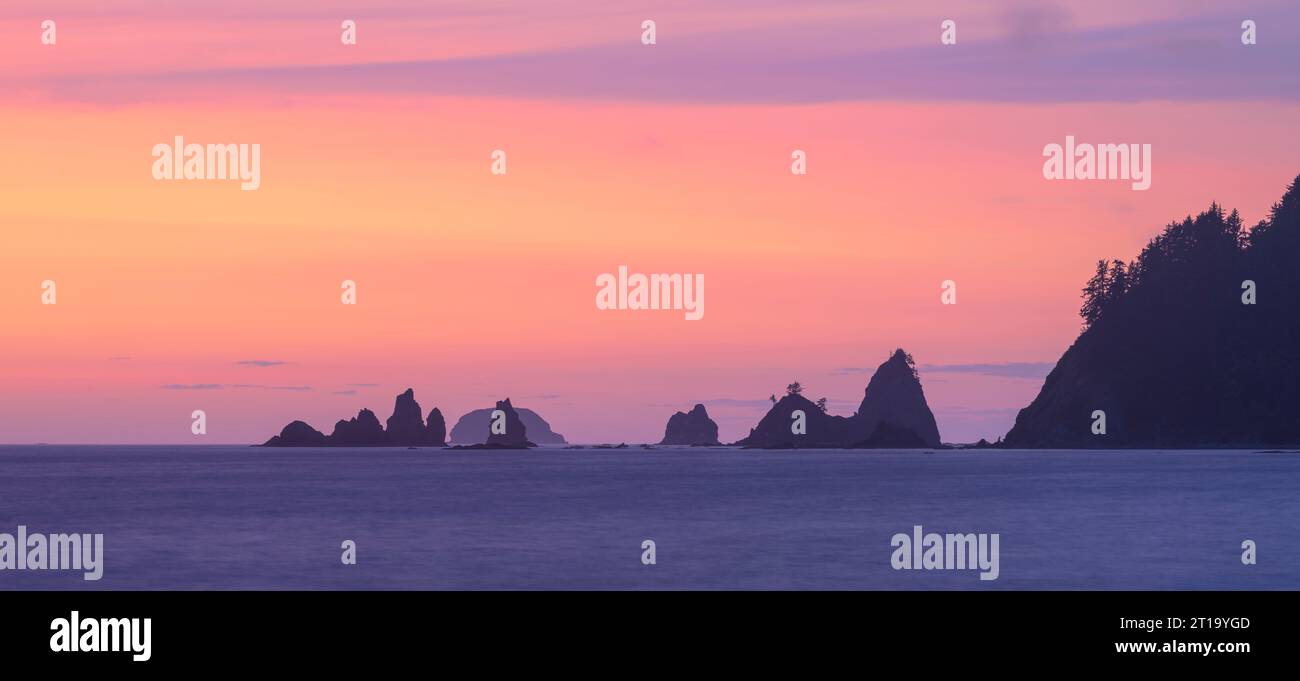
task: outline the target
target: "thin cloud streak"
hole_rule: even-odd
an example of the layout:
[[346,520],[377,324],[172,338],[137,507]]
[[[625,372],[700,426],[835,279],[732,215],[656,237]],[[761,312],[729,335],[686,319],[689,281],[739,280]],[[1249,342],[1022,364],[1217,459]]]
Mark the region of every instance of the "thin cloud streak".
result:
[[238,389],[250,389],[271,390],[304,392],[313,390],[313,386],[278,386],[259,384],[219,384],[208,383],[204,384],[168,384],[160,386],[161,389],[172,390],[219,390],[227,388]]
[[[1235,24],[1222,16],[1192,19],[1025,36],[1022,28],[996,39],[970,39],[953,46],[924,45],[882,50],[859,50],[862,26],[824,27],[819,41],[774,51],[773,46],[784,44],[781,29],[772,27],[690,36],[653,47],[622,43],[543,52],[438,60],[257,68],[127,75],[64,76],[40,81],[54,97],[117,104],[173,97],[199,98],[234,88],[265,93],[334,94],[363,92],[373,94],[604,100],[671,103],[804,104],[823,102],[885,100],[1060,103],[1083,102],[1299,100],[1300,88],[1300,42],[1283,36],[1251,46],[1241,46]],[[1268,24],[1280,29],[1295,17],[1275,17]]]
[[925,364],[918,367],[918,371],[924,373],[950,373],[973,374],[998,377],[1030,379],[1040,379],[1046,377],[1055,366],[1055,362],[1006,362],[1002,363],[942,364]]

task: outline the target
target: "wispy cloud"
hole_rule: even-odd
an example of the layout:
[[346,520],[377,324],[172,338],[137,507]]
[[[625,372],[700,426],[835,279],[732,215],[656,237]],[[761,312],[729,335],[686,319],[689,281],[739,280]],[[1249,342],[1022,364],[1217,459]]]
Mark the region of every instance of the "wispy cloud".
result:
[[287,364],[287,362],[278,360],[243,360],[236,362],[237,365],[261,367],[266,367],[277,366]]
[[759,407],[764,408],[769,407],[773,403],[768,399],[747,399],[725,398],[714,398],[716,399],[703,400],[699,402],[707,406]]
[[940,364],[925,364],[918,367],[918,371],[922,373],[950,373],[973,374],[1000,377],[1030,379],[1037,379],[1046,377],[1055,366],[1055,362],[1005,362],[1001,363]]
[[937,415],[956,417],[1001,417],[1014,416],[1019,413],[1021,407],[1005,407],[971,408],[955,405],[953,406],[935,406],[932,410]]
[[314,389],[310,386],[279,386],[259,384],[249,384],[245,383],[225,385],[225,384],[206,383],[202,384],[170,384],[159,386],[163,389],[172,390],[212,390],[223,389],[228,387],[234,389],[251,389],[297,391],[310,391]]
[[[698,401],[706,406],[752,408],[767,409],[772,406],[771,398],[753,399],[725,398],[715,398]],[[828,407],[851,408],[856,408],[860,403],[849,400],[833,399],[828,399]],[[658,407],[668,407],[688,410],[695,403],[652,405]],[[810,393],[805,393],[804,396],[814,401],[820,398]],[[776,395],[779,400],[783,395]]]
[[[680,103],[798,103],[895,100],[1008,102],[1300,100],[1300,42],[1281,39],[1243,48],[1236,29],[1240,17],[1206,16],[1080,30],[1040,12],[1009,21],[1002,36],[963,37],[961,44],[944,49],[933,43],[881,49],[865,47],[861,37],[881,27],[852,21],[798,26],[766,26],[683,35],[649,49],[633,41],[538,52],[447,59],[298,66],[292,65],[169,73],[69,76],[34,81],[34,87],[48,87],[55,96],[115,103],[150,100],[163,91],[177,97],[202,97],[236,87],[243,91],[318,93],[359,92],[378,94],[586,99]],[[1283,26],[1300,18],[1300,12],[1282,8],[1264,25]]]
[[[918,366],[918,372],[924,374],[970,374],[1009,378],[1036,379],[1042,378],[1049,374],[1054,366],[1055,362],[999,362],[1001,363],[923,364]],[[846,367],[835,370],[840,374],[873,374],[877,368],[859,367]]]

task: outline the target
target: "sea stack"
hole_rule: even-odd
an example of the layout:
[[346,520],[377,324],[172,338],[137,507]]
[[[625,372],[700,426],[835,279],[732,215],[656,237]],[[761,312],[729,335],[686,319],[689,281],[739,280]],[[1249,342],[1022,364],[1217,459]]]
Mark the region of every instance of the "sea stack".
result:
[[266,446],[279,446],[283,447],[296,446],[325,446],[329,444],[329,437],[300,420],[295,420],[284,427],[278,436],[274,436],[263,445]]
[[719,445],[718,436],[718,426],[708,415],[704,405],[696,404],[690,412],[677,412],[671,416],[666,426],[664,438],[659,444],[664,445],[687,446],[700,446]]
[[[906,446],[939,447],[941,443],[936,421],[926,401],[912,357],[898,348],[874,373],[865,390],[864,398],[856,415],[857,423],[856,434],[862,438],[856,443],[869,447],[899,447]],[[915,439],[905,436],[909,430]],[[903,442],[920,443],[904,446]]]
[[386,422],[386,437],[388,444],[402,446],[410,446],[423,444],[426,437],[426,427],[422,417],[422,412],[420,406],[414,397],[413,389],[408,388],[405,392],[397,396],[392,414]]
[[789,392],[773,405],[769,411],[751,431],[749,436],[735,444],[752,448],[842,448],[852,445],[854,438],[850,435],[851,425],[848,418],[826,414],[818,405],[796,392]]
[[533,445],[527,439],[526,428],[513,406],[509,398],[502,401],[498,401],[493,414],[497,418],[489,420],[486,446],[496,448],[525,448]]
[[383,427],[380,423],[374,412],[368,409],[361,409],[357,416],[346,421],[340,419],[336,424],[334,430],[330,437],[331,444],[342,446],[377,446],[385,444]]
[[[490,419],[493,408],[484,408],[471,411],[460,417],[451,429],[448,435],[453,444],[463,445],[486,444]],[[554,431],[548,422],[533,410],[522,407],[513,407],[525,428],[529,442],[541,445],[563,445],[568,443],[563,435]]]
[[435,407],[430,412],[428,416],[425,428],[423,444],[437,446],[441,447],[446,445],[446,438],[447,432],[444,418],[440,410]]
[[937,425],[925,399],[912,356],[898,348],[874,373],[866,389],[859,411],[848,417],[827,414],[818,404],[802,396],[798,384],[792,384],[786,395],[776,402],[750,434],[735,444],[753,448],[921,448],[941,446]]

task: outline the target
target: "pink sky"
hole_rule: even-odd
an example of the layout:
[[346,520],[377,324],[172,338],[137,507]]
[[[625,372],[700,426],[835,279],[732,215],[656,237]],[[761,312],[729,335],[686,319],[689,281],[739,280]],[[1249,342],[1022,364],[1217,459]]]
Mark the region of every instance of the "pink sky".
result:
[[[897,346],[914,354],[944,441],[1002,436],[1040,387],[1043,375],[1079,332],[1078,293],[1098,258],[1130,258],[1167,223],[1218,201],[1257,222],[1297,172],[1296,9],[1285,2],[1258,5],[1261,45],[1240,46],[1239,16],[1190,12],[1185,3],[946,3],[940,8],[907,3],[387,3],[384,10],[357,14],[344,3],[226,3],[201,10],[136,0],[105,10],[90,2],[19,3],[0,14],[0,148],[5,149],[0,208],[0,442],[252,443],[299,417],[324,431],[364,406],[386,419],[396,393],[412,386],[423,408],[455,417],[507,397],[537,411],[572,442],[656,441],[670,413],[703,401],[728,442],[746,434],[766,410],[766,398],[796,379],[840,415],[854,411],[872,370]],[[1042,179],[1042,147],[1070,135],[1083,141],[1152,144],[1153,187],[1136,193],[1124,182],[1050,182]],[[687,322],[679,311],[598,311],[594,278],[623,264],[638,272],[701,272],[707,281],[705,319]],[[196,143],[260,143],[262,188],[244,193],[235,182],[155,182],[150,150],[179,134]],[[959,44],[939,46],[939,21],[957,19]],[[358,21],[358,45],[339,44],[339,21]],[[208,436],[189,435],[193,409],[208,412]],[[659,44],[640,45],[640,22],[657,20]],[[488,172],[493,149],[509,153],[507,176]],[[940,305],[940,282],[957,281],[958,305]],[[343,279],[358,282],[358,305],[338,302]],[[57,21],[57,45],[40,44],[40,21]],[[794,148],[808,153],[807,176],[788,171]],[[57,282],[58,304],[41,305],[41,281]]]

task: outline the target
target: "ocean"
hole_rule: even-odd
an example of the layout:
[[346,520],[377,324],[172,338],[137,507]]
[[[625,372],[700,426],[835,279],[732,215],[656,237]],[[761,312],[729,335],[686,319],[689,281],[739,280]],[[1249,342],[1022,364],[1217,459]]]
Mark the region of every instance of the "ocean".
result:
[[[1235,451],[774,451],[674,448],[607,450],[456,451],[435,449],[274,449],[234,446],[49,446],[0,446],[0,533],[103,533],[103,579],[85,582],[80,571],[0,570],[0,589],[1300,589],[1300,454]],[[978,570],[895,570],[891,537],[920,525],[926,533],[996,533],[999,537],[999,577],[981,581]],[[341,562],[345,539],[356,543],[356,564]],[[1241,562],[1246,539],[1256,543],[1256,565]],[[654,542],[654,564],[643,564],[645,540]]]

